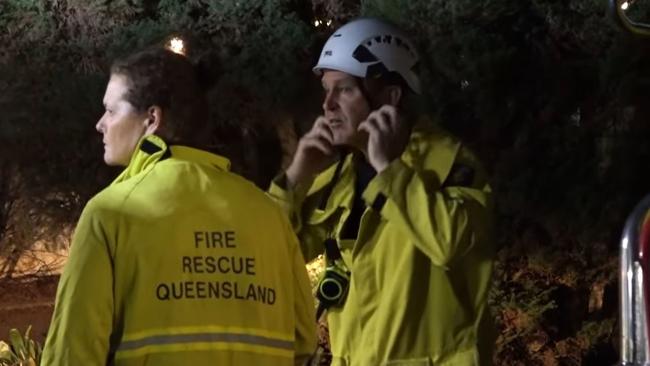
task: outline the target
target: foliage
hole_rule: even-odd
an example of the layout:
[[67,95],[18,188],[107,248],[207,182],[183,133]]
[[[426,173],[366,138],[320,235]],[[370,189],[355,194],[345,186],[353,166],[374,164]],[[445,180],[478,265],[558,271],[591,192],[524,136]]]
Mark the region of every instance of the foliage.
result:
[[37,366],[40,362],[42,351],[41,345],[33,340],[30,335],[31,330],[31,326],[26,329],[24,336],[16,329],[11,329],[9,333],[10,343],[8,344],[0,340],[0,366]]
[[[333,29],[358,14],[383,16],[411,31],[421,51],[424,92],[418,106],[471,145],[481,156],[492,174],[496,197],[500,253],[491,300],[500,333],[495,351],[497,364],[597,364],[616,360],[616,260],[618,240],[625,216],[647,190],[645,171],[640,167],[650,158],[647,89],[650,84],[650,41],[628,37],[611,24],[604,0],[551,1],[547,0],[308,0],[110,0],[8,0],[0,2],[0,87],[0,173],[9,171],[13,180],[0,182],[0,208],[11,208],[12,217],[28,223],[35,216],[54,230],[63,223],[74,222],[84,202],[116,173],[101,166],[99,139],[92,126],[101,113],[101,99],[109,63],[116,57],[150,45],[161,45],[172,35],[181,35],[189,41],[190,59],[203,66],[214,83],[210,96],[219,150],[233,160],[234,169],[263,187],[279,169],[281,154],[276,129],[289,127],[304,133],[319,110],[319,86],[310,69],[324,40]],[[0,235],[0,242],[17,247],[24,240],[28,245],[37,233],[33,228],[12,226],[13,235]],[[330,25],[313,26],[315,20],[331,21]],[[0,212],[0,224],[7,221],[7,210]]]

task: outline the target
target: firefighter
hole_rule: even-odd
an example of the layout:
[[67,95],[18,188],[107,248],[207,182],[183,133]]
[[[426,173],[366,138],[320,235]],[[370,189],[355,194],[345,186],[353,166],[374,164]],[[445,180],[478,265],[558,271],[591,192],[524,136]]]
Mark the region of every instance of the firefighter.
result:
[[320,309],[327,309],[333,359],[333,365],[489,365],[492,331],[487,301],[496,247],[491,236],[492,194],[483,169],[472,152],[458,140],[408,108],[406,101],[422,91],[416,68],[419,59],[416,48],[404,32],[381,19],[363,18],[352,21],[334,32],[324,46],[314,70],[320,77],[324,92],[323,113],[300,140],[294,157],[286,171],[272,182],[268,192],[287,212],[298,235],[305,258],[309,260],[326,251],[327,269],[318,290]]
[[316,347],[313,300],[304,262],[295,235],[281,210],[251,183],[230,172],[228,159],[204,150],[207,124],[206,97],[192,64],[184,57],[163,49],[142,51],[114,63],[103,101],[106,110],[95,127],[103,135],[105,163],[127,166],[113,183],[90,200],[84,209],[75,232],[68,259],[59,283],[54,314],[44,350],[42,366],[108,365],[303,365]]

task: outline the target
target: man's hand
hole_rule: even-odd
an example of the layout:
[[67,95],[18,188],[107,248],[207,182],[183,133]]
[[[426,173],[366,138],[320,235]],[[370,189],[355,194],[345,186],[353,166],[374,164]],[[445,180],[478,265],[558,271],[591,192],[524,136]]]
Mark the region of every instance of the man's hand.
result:
[[399,158],[407,145],[410,133],[410,128],[401,120],[395,107],[390,105],[385,105],[380,108],[370,113],[365,121],[359,124],[358,130],[367,132],[369,136],[368,140],[367,155],[369,162],[378,173],[384,170],[394,159]]
[[332,144],[333,135],[325,117],[321,116],[316,119],[311,130],[302,137],[298,143],[297,149],[292,162],[285,173],[287,178],[288,188],[292,188],[299,184],[307,181],[311,179],[317,174],[324,170],[336,160],[336,151]]

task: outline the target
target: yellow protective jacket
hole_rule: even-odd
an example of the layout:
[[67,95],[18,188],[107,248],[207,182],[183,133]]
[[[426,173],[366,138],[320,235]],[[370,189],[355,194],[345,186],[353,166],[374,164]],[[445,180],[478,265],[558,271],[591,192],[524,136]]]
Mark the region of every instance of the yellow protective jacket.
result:
[[161,139],[151,135],[141,141],[129,165],[116,181],[88,202],[77,225],[68,260],[58,286],[56,305],[42,360],[41,366],[146,365],[302,365],[316,347],[313,298],[304,263],[296,238],[283,212],[251,183],[229,172],[229,162],[224,158],[203,151],[181,146],[167,147]]
[[282,178],[273,181],[268,193],[285,208],[297,232],[307,261],[323,251],[323,240],[329,237],[337,238],[344,261],[351,272],[351,285],[344,307],[327,310],[334,365],[422,365],[469,366],[490,364],[490,348],[493,335],[487,301],[495,252],[491,231],[491,191],[483,171],[472,154],[453,137],[441,130],[432,127],[415,129],[404,153],[370,181],[362,195],[367,207],[361,218],[357,240],[341,240],[341,233],[353,201],[355,175],[353,158],[348,156],[324,209],[319,208],[323,193],[332,180],[336,164],[320,174],[309,187],[297,187],[289,192],[282,188]]

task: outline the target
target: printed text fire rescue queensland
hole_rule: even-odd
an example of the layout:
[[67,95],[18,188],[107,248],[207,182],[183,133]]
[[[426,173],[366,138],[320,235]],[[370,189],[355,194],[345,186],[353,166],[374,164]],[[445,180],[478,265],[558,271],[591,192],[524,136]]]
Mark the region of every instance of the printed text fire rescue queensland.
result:
[[[215,249],[219,251],[217,255],[191,255],[179,257],[179,265],[185,279],[191,278],[191,280],[158,283],[155,290],[157,299],[164,301],[170,301],[184,299],[215,299],[255,301],[270,305],[275,304],[276,294],[274,289],[253,282],[256,278],[256,258],[250,257],[238,256],[232,253],[237,251],[238,244],[234,231],[194,231],[193,236],[193,246],[195,250]],[[220,278],[216,280],[196,280],[197,277],[214,277],[215,274]],[[236,281],[233,277],[237,277]]]

